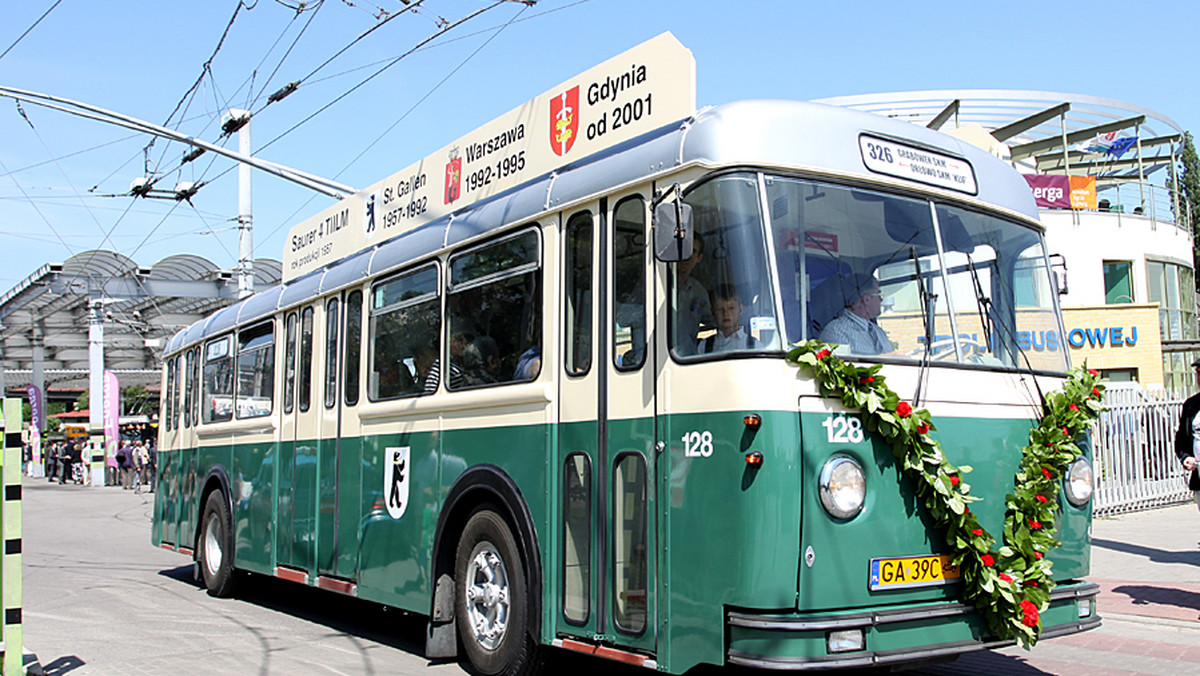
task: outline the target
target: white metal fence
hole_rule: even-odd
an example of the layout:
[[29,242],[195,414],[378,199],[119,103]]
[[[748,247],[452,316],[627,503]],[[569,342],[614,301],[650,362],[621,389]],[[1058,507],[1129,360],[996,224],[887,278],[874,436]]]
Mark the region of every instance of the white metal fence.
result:
[[1148,390],[1135,383],[1111,383],[1105,393],[1105,409],[1094,429],[1093,437],[1097,488],[1093,506],[1095,515],[1109,515],[1140,510],[1186,501],[1192,497],[1187,485],[1187,475],[1174,454],[1174,437],[1184,396],[1160,390]]

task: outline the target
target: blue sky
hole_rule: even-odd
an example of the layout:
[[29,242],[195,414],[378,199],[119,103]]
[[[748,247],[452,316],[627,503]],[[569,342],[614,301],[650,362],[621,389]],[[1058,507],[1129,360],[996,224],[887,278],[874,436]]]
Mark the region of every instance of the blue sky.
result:
[[[1045,90],[1101,96],[1149,107],[1194,132],[1200,125],[1200,98],[1191,82],[1197,67],[1195,26],[1200,25],[1200,4],[1090,2],[1085,13],[1073,3],[840,2],[760,1],[541,0],[533,7],[509,2],[488,10],[392,66],[293,131],[287,131],[438,30],[438,19],[453,21],[493,3],[474,0],[430,0],[373,31],[303,83],[293,96],[264,108],[267,95],[289,81],[301,79],[378,22],[379,10],[400,11],[402,0],[326,0],[297,15],[295,0],[258,0],[243,6],[184,113],[168,126],[214,142],[221,113],[230,106],[256,110],[252,130],[256,155],[360,188],[374,183],[543,91],[663,31],[671,31],[696,57],[699,106],[749,98],[811,99],[842,95],[927,89],[993,88]],[[0,294],[45,264],[94,248],[114,249],[147,266],[173,253],[197,253],[228,269],[237,262],[237,180],[230,161],[206,157],[163,179],[164,188],[179,180],[210,181],[190,204],[122,197],[147,164],[169,173],[188,148],[159,140],[144,154],[149,137],[25,103],[25,120],[12,101],[0,98]],[[184,2],[140,0],[63,0],[0,60],[0,85],[61,95],[162,125],[196,80],[237,6],[235,0]],[[255,256],[280,259],[287,228],[331,203],[331,199],[258,172],[254,177]],[[11,46],[55,0],[8,0],[0,24],[0,53]]]

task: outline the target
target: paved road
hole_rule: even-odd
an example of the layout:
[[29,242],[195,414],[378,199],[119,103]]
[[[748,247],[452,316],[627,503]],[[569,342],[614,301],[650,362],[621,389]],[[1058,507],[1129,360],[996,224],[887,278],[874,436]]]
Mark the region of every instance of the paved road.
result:
[[[431,664],[422,656],[424,621],[374,604],[261,576],[245,578],[237,599],[211,599],[192,579],[189,558],[151,546],[148,536],[153,496],[114,488],[90,489],[26,478],[24,493],[25,646],[37,656],[47,675],[203,674],[226,675],[390,674],[436,676],[466,674],[457,663]],[[1017,648],[965,656],[956,662],[907,673],[943,676],[1032,675],[1103,676],[1200,674],[1200,549],[1197,545],[1200,517],[1193,505],[1095,521],[1093,548],[1093,579],[1103,587],[1100,609],[1105,624],[1090,633],[1045,641],[1030,653]],[[645,675],[645,670],[559,653],[546,673]],[[704,668],[702,676],[733,672]]]

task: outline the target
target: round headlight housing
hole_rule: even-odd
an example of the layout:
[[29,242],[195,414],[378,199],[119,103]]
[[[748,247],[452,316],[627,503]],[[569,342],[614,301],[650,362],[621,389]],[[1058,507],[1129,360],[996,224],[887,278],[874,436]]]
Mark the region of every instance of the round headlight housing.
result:
[[857,515],[862,508],[865,498],[865,475],[861,466],[856,460],[846,455],[837,455],[830,458],[822,467],[819,477],[819,493],[822,504],[829,514],[839,519],[849,519]]
[[1064,481],[1065,493],[1068,501],[1073,505],[1079,507],[1085,505],[1090,499],[1093,493],[1094,485],[1094,476],[1093,469],[1089,461],[1083,457],[1079,457],[1069,466]]

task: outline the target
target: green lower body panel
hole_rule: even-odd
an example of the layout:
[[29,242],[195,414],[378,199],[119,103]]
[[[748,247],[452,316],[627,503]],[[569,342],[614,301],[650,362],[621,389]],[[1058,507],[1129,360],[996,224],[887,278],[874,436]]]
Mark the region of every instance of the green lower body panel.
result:
[[[870,611],[825,612],[808,614],[757,614],[746,611],[727,612],[727,663],[764,669],[797,671],[839,668],[860,668],[926,660],[1012,644],[990,635],[982,619],[971,606],[953,602],[939,602],[900,606]],[[1099,627],[1100,619],[1096,612],[1097,584],[1071,583],[1057,586],[1051,595],[1051,606],[1041,614],[1044,639]],[[829,634],[835,632],[862,633],[863,649],[831,653],[827,641]]]

